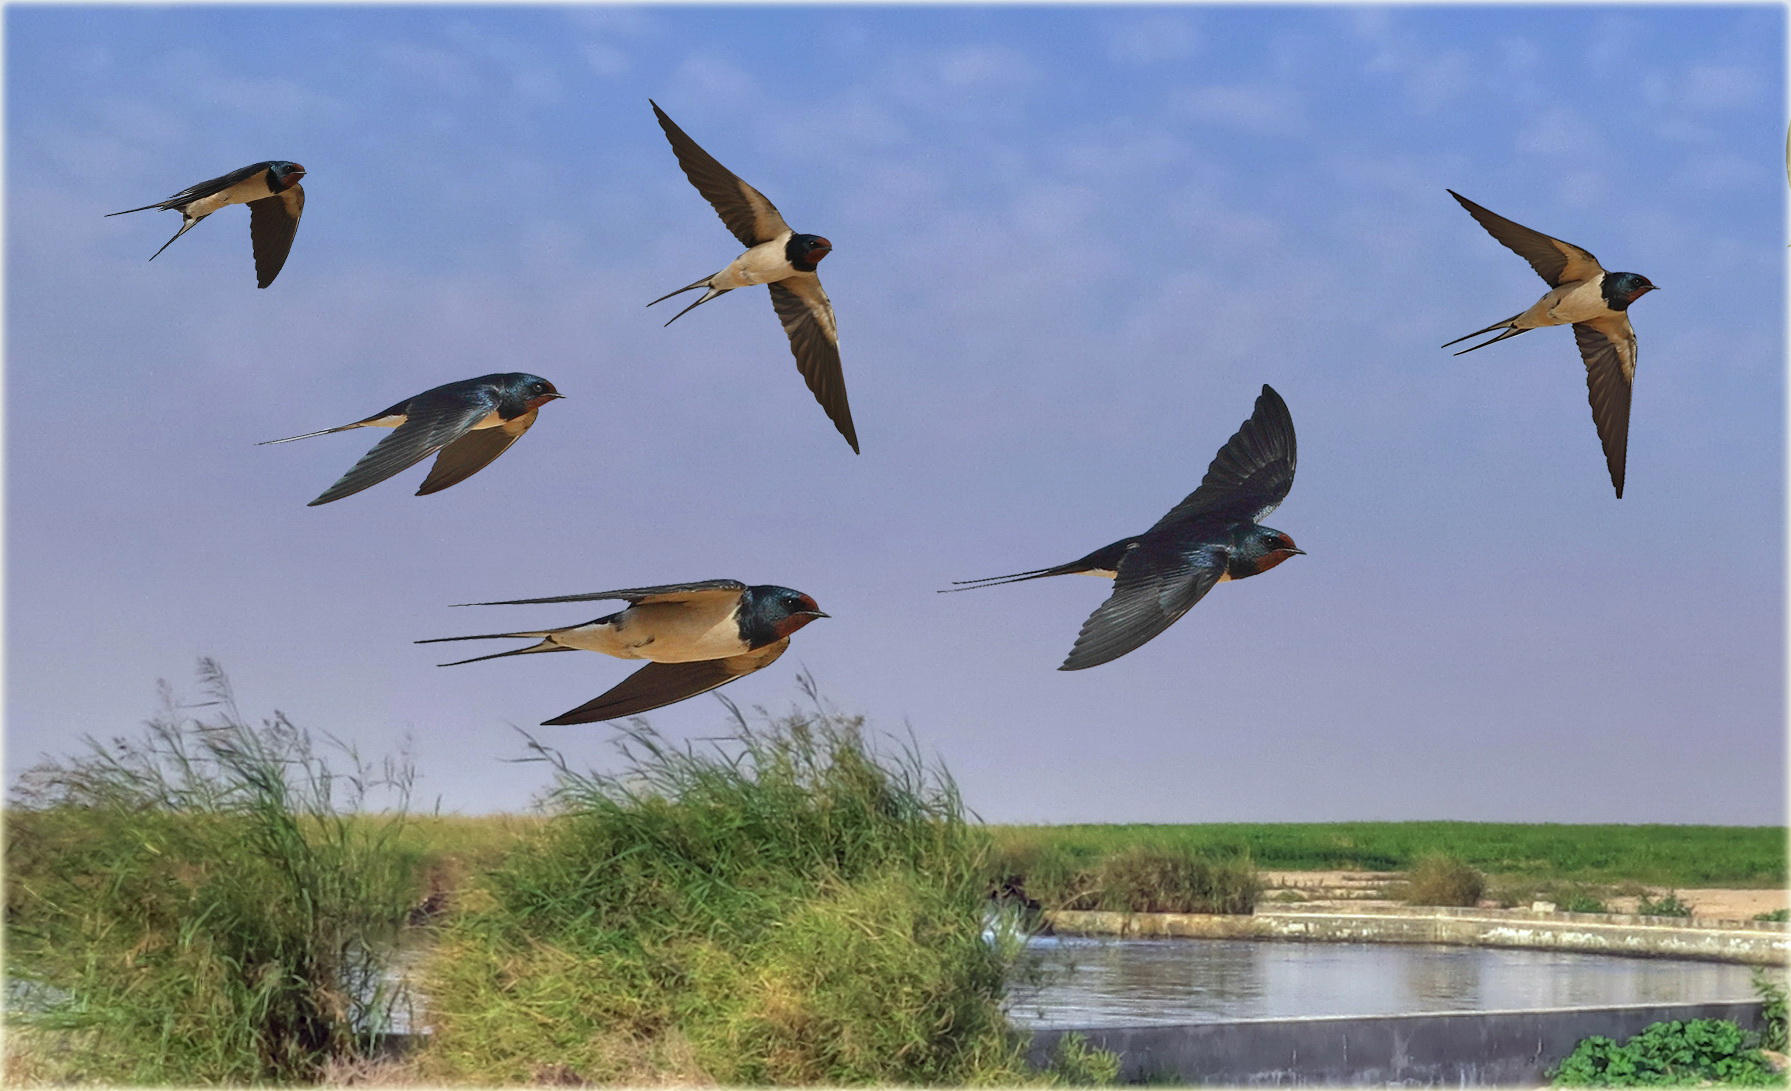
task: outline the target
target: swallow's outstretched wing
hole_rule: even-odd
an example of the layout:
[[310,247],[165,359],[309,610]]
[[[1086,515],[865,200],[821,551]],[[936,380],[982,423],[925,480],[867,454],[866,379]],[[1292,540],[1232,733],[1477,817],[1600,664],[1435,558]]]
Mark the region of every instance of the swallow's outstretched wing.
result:
[[769,665],[782,655],[789,645],[789,637],[732,657],[704,661],[673,663],[650,662],[612,689],[596,698],[543,723],[555,726],[611,720],[640,714],[712,690]]
[[1296,468],[1297,446],[1291,415],[1279,394],[1265,384],[1254,406],[1252,415],[1216,454],[1198,488],[1162,517],[1146,534],[1195,519],[1260,521],[1283,501],[1290,490]]
[[1591,253],[1578,246],[1547,235],[1500,216],[1465,198],[1451,190],[1447,191],[1498,241],[1526,259],[1540,276],[1553,288],[1564,283],[1585,280],[1605,271]]
[[[480,391],[466,397],[419,406],[417,400],[410,401],[406,420],[365,454],[344,476],[308,504],[312,507],[337,500],[377,484],[463,438],[496,407],[496,393]],[[455,470],[465,470],[453,479],[459,481],[489,462],[499,451],[466,469],[476,451],[468,450],[465,456],[450,459]],[[533,413],[523,415],[532,423]]]
[[1637,360],[1637,343],[1632,324],[1626,314],[1590,322],[1573,324],[1572,330],[1587,370],[1589,400],[1595,425],[1607,460],[1607,465],[1618,499],[1623,495],[1632,388]]
[[751,247],[771,240],[791,229],[769,199],[723,166],[689,137],[653,101],[649,100],[658,121],[673,149],[680,166],[690,181],[709,202],[727,227],[742,244]]
[[818,279],[813,276],[796,276],[767,285],[778,317],[788,336],[792,351],[805,382],[830,419],[855,452],[860,450],[848,402],[838,346],[838,335],[832,307]]
[[617,599],[628,601],[632,604],[666,602],[720,601],[729,598],[737,598],[747,587],[741,580],[719,579],[675,584],[515,600],[500,600],[454,605],[505,605],[540,604]]
[[1112,595],[1088,617],[1060,670],[1079,670],[1103,664],[1138,648],[1179,619],[1215,585],[1227,569],[1226,552],[1213,546],[1185,552],[1161,545],[1141,544],[1121,558]]
[[302,184],[294,183],[280,193],[248,203],[252,247],[259,289],[268,287],[283,268],[290,251],[305,202]]

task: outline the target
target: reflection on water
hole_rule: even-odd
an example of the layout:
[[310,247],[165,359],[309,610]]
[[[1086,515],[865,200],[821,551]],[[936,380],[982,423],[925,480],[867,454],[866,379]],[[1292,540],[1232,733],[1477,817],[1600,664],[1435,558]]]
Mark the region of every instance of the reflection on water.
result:
[[1010,986],[1010,1015],[1025,1026],[1074,1027],[1214,1022],[1254,1018],[1283,1018],[1742,1000],[1753,998],[1747,966],[1691,961],[1627,958],[1567,952],[1427,945],[1270,942],[1233,940],[1034,937],[1021,956]]

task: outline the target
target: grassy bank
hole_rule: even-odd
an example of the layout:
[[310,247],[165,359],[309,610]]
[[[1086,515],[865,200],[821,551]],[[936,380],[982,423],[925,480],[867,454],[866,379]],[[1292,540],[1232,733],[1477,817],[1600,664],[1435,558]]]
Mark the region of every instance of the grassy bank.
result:
[[1262,870],[1407,870],[1426,855],[1447,854],[1489,875],[1531,879],[1610,883],[1633,882],[1668,887],[1776,887],[1786,883],[1786,830],[1781,827],[1728,827],[1680,825],[1606,825],[1445,822],[1348,822],[1340,823],[1219,823],[1192,825],[1120,825],[989,826],[998,854],[1058,872],[1086,869],[1139,845],[1181,850],[1209,858],[1247,857]]
[[964,1084],[1031,1080],[1001,1010],[1006,957],[982,938],[987,838],[967,822],[951,778],[907,750],[880,753],[864,740],[857,720],[836,715],[816,703],[812,709],[754,727],[738,716],[730,737],[699,748],[672,747],[644,729],[624,736],[622,774],[585,774],[558,763],[553,819],[519,840],[500,866],[483,877],[442,927],[426,983],[435,1035],[421,1060],[427,1078],[449,1082],[640,1082]]

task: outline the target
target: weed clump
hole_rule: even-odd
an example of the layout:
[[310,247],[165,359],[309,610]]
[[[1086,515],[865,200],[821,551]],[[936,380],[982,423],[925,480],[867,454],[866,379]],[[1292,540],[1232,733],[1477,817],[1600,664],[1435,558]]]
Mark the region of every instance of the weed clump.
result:
[[1638,915],[1649,916],[1688,918],[1692,915],[1692,906],[1679,898],[1676,892],[1668,892],[1658,897],[1643,895],[1636,910]]
[[1420,857],[1411,869],[1400,892],[1402,900],[1411,905],[1459,907],[1472,907],[1478,904],[1485,891],[1486,881],[1483,875],[1456,857],[1447,854],[1433,853]]
[[954,783],[908,748],[881,754],[864,741],[861,719],[829,710],[804,679],[812,708],[752,724],[729,702],[733,730],[701,747],[670,745],[639,721],[617,741],[624,768],[616,774],[575,772],[554,751],[529,743],[558,772],[550,822],[492,873],[445,926],[426,988],[435,1035],[426,1063],[437,1078],[502,1083],[531,1080],[545,1064],[592,1082],[676,1080],[733,1084],[1010,1082],[1026,1075],[1019,1048],[1002,1015],[1004,959],[981,935],[986,889],[985,837],[968,823]]
[[[414,861],[394,848],[410,778],[408,766],[390,762],[375,770],[339,743],[351,770],[337,773],[314,751],[311,736],[277,713],[258,728],[246,723],[216,662],[202,659],[199,673],[215,718],[192,717],[163,683],[163,708],[138,739],[87,740],[84,756],[43,762],[24,773],[9,810],[6,833],[8,986],[31,997],[7,1016],[28,1028],[49,1078],[121,1083],[313,1082],[332,1066],[369,1056],[396,999],[383,982],[384,960],[414,892]],[[377,819],[349,814],[382,789],[395,794],[400,810]]]
[[1132,844],[1107,851],[1060,843],[1009,837],[999,842],[992,856],[991,875],[997,877],[996,889],[1016,891],[1045,909],[1250,914],[1262,889],[1262,883],[1247,851],[1203,848],[1167,843]]

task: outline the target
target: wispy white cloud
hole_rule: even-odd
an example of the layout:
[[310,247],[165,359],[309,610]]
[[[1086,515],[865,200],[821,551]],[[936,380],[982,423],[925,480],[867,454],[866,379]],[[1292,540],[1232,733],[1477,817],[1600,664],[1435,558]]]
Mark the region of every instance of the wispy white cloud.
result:
[[1173,99],[1174,108],[1184,115],[1200,121],[1266,135],[1287,137],[1300,135],[1309,129],[1309,121],[1302,98],[1290,87],[1280,84],[1234,84],[1205,86],[1178,92]]
[[1102,22],[1108,60],[1124,65],[1150,65],[1189,59],[1202,49],[1203,37],[1196,27],[1197,14],[1185,10],[1172,12],[1157,11],[1142,15],[1118,16]]

